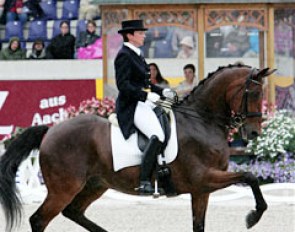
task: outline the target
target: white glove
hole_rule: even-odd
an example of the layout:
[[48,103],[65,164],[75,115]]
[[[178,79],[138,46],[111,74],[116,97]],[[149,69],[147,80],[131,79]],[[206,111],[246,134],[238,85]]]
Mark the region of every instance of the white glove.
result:
[[169,88],[165,88],[162,92],[163,96],[167,98],[173,99],[176,95],[175,91],[173,91],[173,90]]
[[156,93],[152,92],[148,92],[147,99],[152,102],[155,103],[160,99],[160,96]]

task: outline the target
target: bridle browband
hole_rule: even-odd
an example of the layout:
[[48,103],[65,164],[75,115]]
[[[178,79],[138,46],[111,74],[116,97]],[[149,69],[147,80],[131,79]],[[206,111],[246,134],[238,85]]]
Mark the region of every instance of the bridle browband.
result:
[[[262,117],[262,112],[249,112],[248,109],[248,101],[249,87],[250,83],[253,83],[257,85],[262,85],[261,83],[253,79],[253,74],[255,69],[253,68],[250,73],[246,81],[245,86],[244,92],[242,98],[242,100],[239,112],[233,112],[230,119],[230,123],[229,127],[232,129],[241,127],[245,122],[246,118]],[[237,93],[233,95],[236,96],[241,90],[241,89],[237,91]]]

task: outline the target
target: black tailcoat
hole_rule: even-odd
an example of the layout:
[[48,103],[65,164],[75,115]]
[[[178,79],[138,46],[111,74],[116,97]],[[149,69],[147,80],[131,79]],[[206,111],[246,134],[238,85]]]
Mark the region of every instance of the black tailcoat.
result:
[[[161,88],[150,83],[149,75],[147,75],[149,72],[149,67],[145,61],[143,57],[139,56],[132,50],[128,47],[124,45],[119,51],[115,60],[115,68],[116,82],[119,92],[118,97],[116,101],[116,109],[118,120],[119,125],[125,139],[129,138],[131,134],[135,132],[134,117],[136,106],[138,101],[144,102],[147,97],[147,93],[142,89],[148,88],[162,96],[162,88]],[[147,121],[148,124],[148,118]]]

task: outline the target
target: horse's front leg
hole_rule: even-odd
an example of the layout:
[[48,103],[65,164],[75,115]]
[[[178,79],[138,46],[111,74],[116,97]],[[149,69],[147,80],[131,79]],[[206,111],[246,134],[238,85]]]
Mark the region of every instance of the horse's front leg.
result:
[[192,193],[192,207],[193,225],[193,232],[204,232],[205,226],[205,216],[207,208],[208,202],[209,194],[205,194],[201,195],[202,196]]
[[258,179],[252,173],[248,172],[244,172],[236,173],[217,170],[213,170],[211,169],[206,177],[209,178],[204,181],[208,187],[208,191],[210,192],[227,187],[233,184],[242,183],[248,184],[251,188],[256,202],[256,210],[250,211],[246,218],[246,225],[248,229],[252,227],[259,221],[267,207],[267,205],[263,197],[259,184]]

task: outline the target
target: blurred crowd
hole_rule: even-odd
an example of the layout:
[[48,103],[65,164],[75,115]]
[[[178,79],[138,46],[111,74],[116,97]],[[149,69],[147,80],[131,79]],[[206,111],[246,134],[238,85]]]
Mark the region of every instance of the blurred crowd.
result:
[[[38,59],[97,59],[102,58],[102,42],[100,37],[97,32],[97,26],[95,20],[100,17],[99,6],[91,0],[76,0],[71,2],[78,5],[79,15],[76,19],[74,15],[69,15],[67,19],[60,18],[59,31],[52,39],[36,38],[32,41],[32,47],[28,53],[25,46],[27,41],[19,36],[10,36],[1,41],[0,42],[0,60]],[[44,21],[50,19],[42,7],[42,2],[49,5],[52,4],[57,4],[56,0],[0,0],[0,22],[5,25],[9,25],[10,21],[16,24],[20,23],[21,31],[27,23],[37,20]],[[71,34],[70,25],[70,19],[87,20],[85,30],[81,31],[75,35]],[[2,42],[7,46],[3,47],[1,42]],[[65,4],[66,0],[61,3]]]

